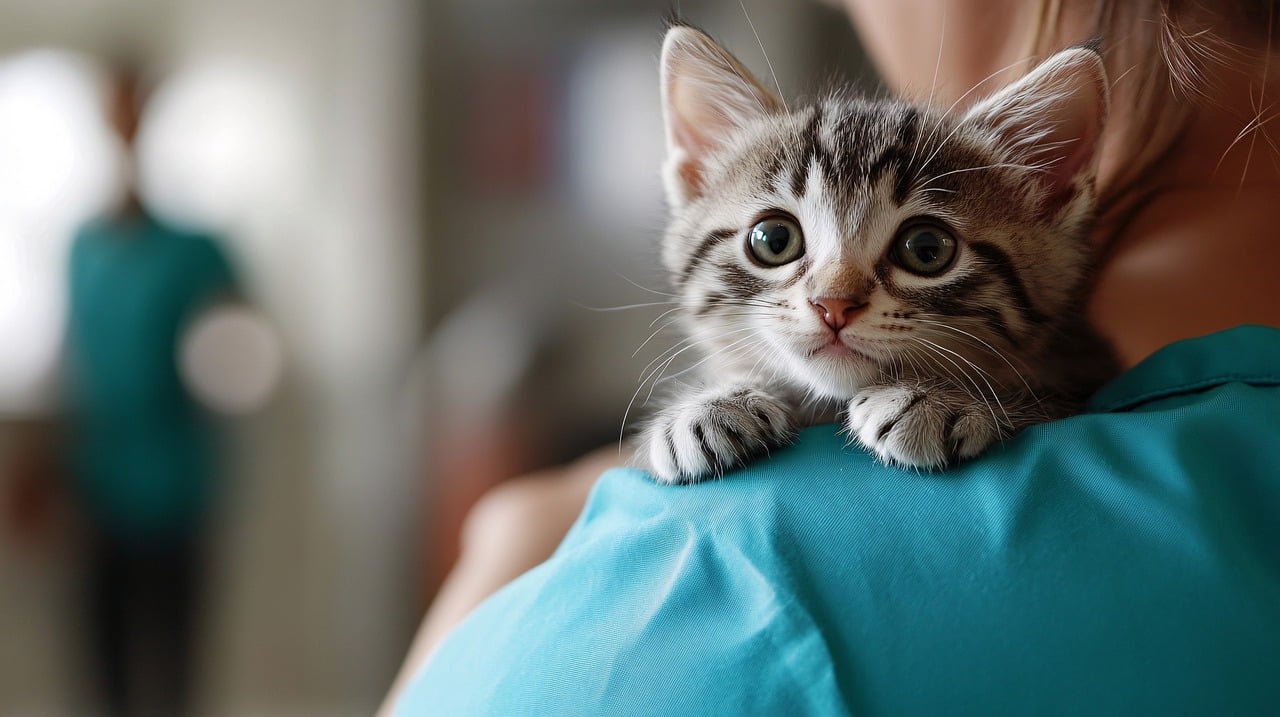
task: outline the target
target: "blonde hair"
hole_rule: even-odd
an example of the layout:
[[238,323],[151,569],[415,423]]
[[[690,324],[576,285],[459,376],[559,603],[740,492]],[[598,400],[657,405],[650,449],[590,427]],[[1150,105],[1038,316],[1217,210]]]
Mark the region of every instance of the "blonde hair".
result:
[[[1124,110],[1131,119],[1119,141],[1124,148],[1116,173],[1098,190],[1102,211],[1127,200],[1135,187],[1148,179],[1178,142],[1190,119],[1202,108],[1217,104],[1212,78],[1226,68],[1250,76],[1264,98],[1268,82],[1279,78],[1267,78],[1274,39],[1280,29],[1275,26],[1278,0],[1093,0],[1090,35],[1101,40],[1103,54],[1114,85],[1114,108]],[[1091,0],[1042,0],[1028,55],[1038,60],[1063,47],[1062,21],[1064,7],[1071,2],[1073,12]],[[1266,102],[1255,102],[1256,117],[1243,118],[1242,134],[1265,131]]]

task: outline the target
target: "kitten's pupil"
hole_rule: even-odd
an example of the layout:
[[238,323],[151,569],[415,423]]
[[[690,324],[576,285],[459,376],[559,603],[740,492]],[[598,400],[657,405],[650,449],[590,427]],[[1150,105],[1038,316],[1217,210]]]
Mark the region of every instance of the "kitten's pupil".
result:
[[776,254],[782,253],[789,243],[791,239],[791,234],[789,229],[785,225],[778,224],[767,231],[767,241],[770,251]]
[[916,255],[923,263],[930,264],[936,259],[939,253],[939,248],[936,241],[930,242],[929,239],[937,239],[932,235],[926,235],[923,237],[918,237],[913,243],[912,249]]

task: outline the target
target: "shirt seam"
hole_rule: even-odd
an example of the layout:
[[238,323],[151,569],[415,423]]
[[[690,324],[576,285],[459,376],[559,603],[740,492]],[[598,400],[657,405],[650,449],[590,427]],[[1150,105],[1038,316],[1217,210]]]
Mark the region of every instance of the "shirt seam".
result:
[[1203,390],[1227,383],[1241,383],[1265,386],[1280,385],[1280,374],[1256,373],[1231,373],[1216,376],[1212,378],[1186,382],[1151,390],[1132,396],[1128,396],[1108,402],[1099,407],[1099,412],[1114,412],[1134,408],[1150,401]]

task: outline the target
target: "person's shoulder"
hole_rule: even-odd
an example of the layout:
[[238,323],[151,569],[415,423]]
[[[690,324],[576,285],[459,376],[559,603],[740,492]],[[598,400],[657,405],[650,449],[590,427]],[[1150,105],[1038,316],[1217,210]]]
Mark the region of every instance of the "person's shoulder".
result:
[[656,485],[640,470],[615,468],[600,478],[578,523],[553,557],[485,602],[444,641],[424,672],[406,694],[397,714],[660,714],[671,715],[752,714],[839,715],[846,713],[829,654],[815,616],[787,589],[780,558],[768,558],[771,529],[779,516],[766,489],[749,476],[684,488]]
[[199,227],[190,226],[164,221],[159,224],[163,231],[169,235],[175,245],[181,247],[183,251],[192,254],[208,256],[214,255],[221,256],[225,253],[223,247],[223,242],[219,236],[213,232]]
[[175,254],[175,260],[183,264],[190,271],[209,278],[214,284],[235,284],[235,272],[224,239],[216,233],[204,228],[163,221],[160,225],[171,241],[167,242]]
[[[1258,576],[1280,550],[1274,468],[1280,457],[1274,434],[1280,415],[1280,330],[1245,327],[1168,348],[1106,388],[1086,413],[1028,428],[977,458],[945,471],[925,473],[879,464],[832,424],[808,428],[791,445],[715,480],[689,486],[660,486],[638,469],[614,469],[599,479],[579,520],[553,557],[485,602],[447,639],[408,694],[398,714],[846,714],[850,705],[879,704],[889,713],[937,714],[954,708],[959,694],[988,707],[973,711],[1032,711],[1048,699],[1081,713],[1099,705],[1130,706],[1138,684],[1149,711],[1205,696],[1193,681],[1169,683],[1193,654],[1237,676],[1278,659],[1274,643],[1256,628],[1275,623],[1274,580]],[[1237,703],[1251,703],[1272,680],[1233,677],[1240,686]],[[1106,636],[1137,625],[1148,638],[1121,644]],[[1214,622],[1201,619],[1209,609],[1224,614]]]
[[99,241],[113,234],[113,227],[112,218],[106,214],[97,214],[90,217],[76,226],[71,236],[73,249],[79,246]]
[[[1029,428],[977,458],[946,471],[924,474],[880,464],[831,424],[807,429],[789,446],[713,481],[690,486],[658,486],[640,469],[613,469],[600,478],[579,520],[553,558],[485,602],[448,638],[407,697],[403,715],[427,705],[454,714],[625,712],[676,714],[844,714],[848,698],[937,713],[954,704],[957,684],[1010,691],[1003,674],[1030,675],[1000,700],[1032,708],[1056,684],[1064,662],[1027,663],[1027,649],[1077,656],[1080,635],[1097,635],[1100,625],[1143,619],[1157,645],[1140,642],[1108,652],[1106,669],[1083,669],[1080,691],[1054,693],[1066,705],[1109,704],[1122,697],[1108,677],[1125,665],[1151,664],[1144,675],[1154,681],[1191,649],[1240,665],[1275,657],[1270,641],[1249,638],[1225,650],[1217,629],[1188,629],[1209,605],[1232,604],[1231,629],[1240,631],[1275,617],[1274,606],[1248,601],[1274,584],[1255,585],[1251,566],[1272,562],[1280,541],[1273,519],[1280,495],[1264,490],[1280,457],[1272,429],[1280,416],[1280,382],[1251,371],[1243,353],[1264,362],[1280,344],[1280,331],[1248,327],[1172,349],[1104,391],[1091,412]],[[1124,606],[1140,604],[1193,584],[1196,597],[1158,614],[1129,615]],[[909,678],[920,670],[944,678],[922,686]]]
[[1280,204],[1274,202],[1275,188],[1263,186],[1225,187],[1198,193],[1174,192],[1158,195],[1128,221],[1122,237],[1107,249],[1107,257],[1097,277],[1092,302],[1094,308],[1106,306],[1105,312],[1094,310],[1094,319],[1107,335],[1124,335],[1125,352],[1130,360],[1139,360],[1166,345],[1172,336],[1201,336],[1243,324],[1280,325],[1280,301],[1276,301],[1274,267],[1280,263],[1280,244],[1273,240]]

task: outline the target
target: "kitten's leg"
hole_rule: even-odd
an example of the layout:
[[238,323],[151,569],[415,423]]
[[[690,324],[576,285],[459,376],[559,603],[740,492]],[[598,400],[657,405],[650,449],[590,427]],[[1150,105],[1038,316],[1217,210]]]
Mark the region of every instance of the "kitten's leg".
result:
[[912,468],[935,469],[977,456],[994,442],[1010,435],[1023,421],[1018,417],[1024,414],[1017,399],[980,397],[942,382],[881,384],[864,388],[850,402],[845,424],[849,433],[883,462]]
[[644,430],[638,457],[658,482],[688,484],[719,475],[792,440],[796,431],[792,407],[786,400],[759,388],[739,386],[703,387],[678,400],[655,417]]

